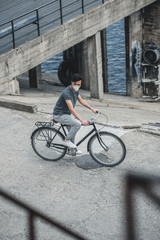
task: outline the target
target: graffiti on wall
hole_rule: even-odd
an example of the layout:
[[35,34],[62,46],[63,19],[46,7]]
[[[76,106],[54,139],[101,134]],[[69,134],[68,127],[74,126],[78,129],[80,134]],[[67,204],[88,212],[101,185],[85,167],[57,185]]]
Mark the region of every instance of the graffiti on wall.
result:
[[133,71],[133,75],[135,78],[136,76],[138,80],[138,84],[142,83],[141,82],[141,78],[142,74],[141,72],[142,60],[142,49],[140,45],[140,43],[135,40],[135,41],[132,42],[132,61]]
[[141,85],[143,89],[143,96],[148,96],[153,98],[157,98],[157,96],[159,100],[160,92],[160,48],[159,44],[158,46],[153,43],[151,43],[144,47],[143,51],[142,49],[139,41],[135,40],[133,41],[132,42],[132,74],[133,78],[135,78],[139,86]]
[[142,71],[143,76],[142,77],[143,92],[144,96],[149,96],[153,98],[158,100],[160,96],[160,46],[155,44],[152,42],[144,46],[143,54]]

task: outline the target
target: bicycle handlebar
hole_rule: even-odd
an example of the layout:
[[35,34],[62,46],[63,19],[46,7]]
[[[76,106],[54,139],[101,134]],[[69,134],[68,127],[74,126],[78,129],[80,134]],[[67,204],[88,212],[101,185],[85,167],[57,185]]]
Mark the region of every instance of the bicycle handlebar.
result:
[[91,118],[91,120],[87,122],[89,122],[89,125],[91,125],[96,121],[98,117],[101,113],[102,112],[97,111],[96,114],[97,114],[95,118]]

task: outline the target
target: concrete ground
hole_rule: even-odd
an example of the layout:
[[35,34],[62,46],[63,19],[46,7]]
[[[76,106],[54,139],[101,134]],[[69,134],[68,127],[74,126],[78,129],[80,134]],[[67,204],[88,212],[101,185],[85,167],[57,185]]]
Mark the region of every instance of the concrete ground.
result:
[[[125,201],[126,193],[126,173],[131,172],[154,177],[159,176],[160,168],[160,126],[155,123],[160,123],[160,105],[156,102],[146,102],[122,96],[117,96],[106,94],[103,101],[94,100],[89,98],[89,92],[81,90],[81,95],[93,106],[108,116],[108,124],[105,129],[114,133],[121,137],[125,144],[127,149],[127,153],[126,158],[123,163],[116,167],[112,168],[103,167],[94,169],[86,170],[78,167],[75,163],[76,157],[65,156],[64,158],[56,162],[51,162],[45,161],[36,155],[33,151],[31,146],[30,137],[32,132],[35,128],[34,123],[37,121],[49,121],[54,106],[59,95],[63,88],[62,86],[49,86],[46,84],[42,92],[29,89],[21,89],[22,96],[0,96],[0,101],[13,101],[23,105],[37,106],[38,111],[34,113],[30,113],[7,108],[0,107],[0,123],[1,127],[0,136],[0,149],[1,154],[0,161],[1,165],[0,172],[0,187],[17,198],[21,200],[60,222],[69,228],[82,234],[86,239],[101,240],[121,240],[126,239],[126,205]],[[158,240],[160,235],[160,227],[159,223],[160,217],[159,206],[142,191],[135,191],[133,195],[134,203],[134,210],[136,218],[135,228],[137,239],[147,239]],[[20,240],[27,239],[28,233],[26,212],[10,204],[0,197],[0,239],[5,240]],[[49,240],[56,239],[73,239],[53,228],[44,222],[36,219],[37,233],[37,239]],[[93,116],[89,110],[77,104],[76,110],[87,120]],[[77,135],[77,140],[90,129],[83,126]],[[86,154],[86,147],[87,141],[78,148]],[[155,185],[153,192],[159,194],[159,186]],[[100,122],[104,122],[105,118],[101,115]]]

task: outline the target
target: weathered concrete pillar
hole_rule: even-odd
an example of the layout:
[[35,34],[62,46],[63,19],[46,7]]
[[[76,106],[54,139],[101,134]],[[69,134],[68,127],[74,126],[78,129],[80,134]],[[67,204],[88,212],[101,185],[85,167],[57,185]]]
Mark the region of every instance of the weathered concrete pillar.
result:
[[88,69],[88,49],[87,40],[82,42],[80,43],[82,44],[78,44],[81,46],[79,59],[78,63],[79,61],[79,71],[82,77],[83,77],[82,86],[83,89],[88,90],[90,89],[89,72]]
[[12,95],[20,94],[19,81],[18,83],[17,78],[14,78],[14,79],[10,81],[6,81],[6,82],[0,84],[0,93],[3,94],[14,94]]
[[143,52],[144,50],[143,57],[143,63],[142,67],[143,77],[142,81],[143,83],[143,90],[144,96],[149,97],[156,98],[160,98],[160,1],[156,1],[156,2],[147,7],[146,6],[143,10]]
[[101,37],[100,32],[97,32],[96,34],[91,37],[88,38],[88,66],[89,70],[90,86],[90,91],[91,97],[99,99],[103,99],[103,87],[102,68],[102,60],[101,41]]
[[14,78],[13,81],[11,81],[9,85],[11,95],[12,94],[20,94],[19,82],[18,82],[17,78]]
[[142,86],[141,82],[142,76],[142,70],[141,66],[142,62],[142,54],[143,34],[143,20],[141,10],[131,15],[125,19],[126,39],[126,64],[127,74],[126,72],[127,78],[127,95],[129,95],[135,97],[141,97],[142,95]]
[[[78,71],[83,78],[82,87],[83,89],[90,90],[90,81],[89,77],[88,58],[88,45],[87,40],[84,41],[78,44],[74,47],[77,50],[73,51],[77,54],[74,54],[75,60],[78,66]],[[106,29],[105,29],[100,32],[101,34],[101,42],[102,60],[102,66],[103,72],[102,70],[103,85],[103,89],[106,93],[108,91],[107,78],[107,53],[106,44]]]
[[29,70],[29,84],[31,88],[36,88],[41,89],[42,84],[41,86],[40,82],[42,78],[41,67],[41,65],[39,65]]

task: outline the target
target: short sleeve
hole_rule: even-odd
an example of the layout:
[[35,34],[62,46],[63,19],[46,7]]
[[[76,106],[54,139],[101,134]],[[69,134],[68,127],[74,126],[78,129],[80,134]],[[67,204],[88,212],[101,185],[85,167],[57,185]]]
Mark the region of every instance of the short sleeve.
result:
[[63,94],[64,100],[71,100],[71,96],[69,92],[64,92]]

